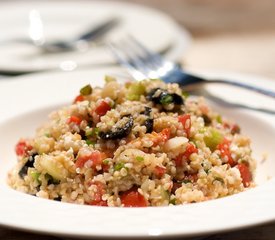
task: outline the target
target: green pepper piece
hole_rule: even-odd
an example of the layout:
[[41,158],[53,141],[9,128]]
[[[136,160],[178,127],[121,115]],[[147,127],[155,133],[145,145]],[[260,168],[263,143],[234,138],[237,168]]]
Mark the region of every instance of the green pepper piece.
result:
[[80,94],[84,96],[90,95],[92,92],[92,88],[90,84],[89,84],[85,86],[80,89]]
[[224,137],[223,136],[219,131],[215,129],[210,127],[211,128],[208,128],[205,136],[204,137],[204,141],[207,147],[209,147],[212,152],[216,150],[217,145],[221,143]]
[[39,180],[39,176],[42,174],[34,170],[30,172],[31,177],[40,184],[41,184],[41,181]]
[[146,90],[144,85],[142,83],[138,82],[137,83],[133,83],[129,86],[128,91],[126,96],[127,100],[133,101],[137,101],[141,98],[139,97],[144,94]]
[[144,160],[145,159],[141,156],[136,156],[136,158],[135,159],[139,162],[143,162]]

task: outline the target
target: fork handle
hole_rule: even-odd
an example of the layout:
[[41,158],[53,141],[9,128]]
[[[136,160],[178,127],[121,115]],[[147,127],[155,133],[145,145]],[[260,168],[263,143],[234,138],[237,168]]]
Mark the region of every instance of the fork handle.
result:
[[204,84],[218,83],[230,85],[242,88],[256,92],[267,96],[275,98],[275,92],[270,90],[259,87],[244,83],[235,81],[224,80],[218,79],[211,80],[207,80],[201,77],[186,73],[181,70],[179,71],[175,71],[175,74],[169,76],[169,82],[175,82],[182,86],[184,86],[196,84]]
[[224,80],[210,80],[208,81],[204,81],[207,83],[219,83],[231,85],[246,89],[251,90],[258,93],[271,97],[275,98],[275,92],[270,90],[248,84],[234,81]]

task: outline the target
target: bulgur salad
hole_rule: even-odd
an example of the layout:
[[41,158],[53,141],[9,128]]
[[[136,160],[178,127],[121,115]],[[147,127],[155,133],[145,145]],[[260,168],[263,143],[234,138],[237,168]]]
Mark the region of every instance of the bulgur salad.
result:
[[49,119],[42,127],[38,128],[33,138],[21,138],[14,148],[18,159],[16,166],[8,173],[8,184],[15,189],[35,196],[65,202],[101,206],[130,207],[163,206],[192,203],[215,199],[241,192],[254,186],[253,175],[255,168],[255,160],[251,157],[250,139],[240,133],[240,127],[235,123],[225,118],[211,109],[202,97],[190,97],[176,84],[167,84],[159,80],[146,80],[139,82],[128,82],[123,84],[110,77],[106,77],[105,87],[93,87],[89,84],[80,89],[80,93],[74,100],[72,104],[50,114]]

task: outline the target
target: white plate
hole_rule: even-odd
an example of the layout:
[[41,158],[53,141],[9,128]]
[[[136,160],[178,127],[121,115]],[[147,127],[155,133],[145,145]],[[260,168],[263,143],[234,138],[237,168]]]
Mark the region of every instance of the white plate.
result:
[[[275,162],[274,144],[275,126],[274,116],[247,110],[227,107],[214,104],[225,116],[234,118],[240,123],[243,132],[251,137],[253,143],[254,155],[258,161],[258,165],[256,177],[257,187],[242,193],[220,199],[199,203],[170,207],[128,208],[108,208],[92,206],[84,206],[41,199],[12,190],[5,183],[7,171],[16,163],[16,157],[14,153],[14,145],[20,136],[32,136],[35,128],[45,121],[45,116],[52,110],[72,101],[77,94],[80,87],[88,83],[102,85],[104,74],[122,70],[116,69],[104,69],[99,70],[66,73],[49,73],[20,77],[0,82],[0,157],[1,161],[0,176],[0,224],[24,230],[47,233],[54,235],[62,235],[78,237],[130,237],[145,238],[158,236],[167,237],[181,236],[182,237],[193,236],[237,229],[275,220]],[[226,77],[241,81],[248,81],[253,83],[257,80],[275,90],[275,83],[268,79],[232,74],[223,74],[212,73],[212,76]],[[233,95],[225,85],[217,91],[227,99],[242,100],[241,91],[236,88]],[[246,98],[253,102],[261,101],[259,94],[247,93]],[[261,156],[265,151],[269,154],[266,161],[261,162]],[[215,94],[215,86],[209,86],[208,90]],[[274,105],[274,100],[268,99],[269,105]]]
[[122,3],[111,1],[74,1],[66,0],[64,1],[47,1],[7,2],[1,3],[0,14],[0,50],[1,54],[0,65],[0,71],[22,72],[35,71],[56,68],[64,68],[71,69],[80,66],[109,64],[114,62],[112,57],[108,50],[103,47],[92,48],[88,51],[84,52],[70,52],[59,54],[41,54],[38,48],[28,45],[9,42],[5,44],[6,40],[23,37],[28,38],[29,15],[31,10],[37,10],[40,14],[43,23],[46,40],[49,41],[60,39],[72,38],[85,30],[113,16],[117,16],[121,19],[120,24],[107,34],[110,39],[117,39],[129,33],[141,41],[150,48],[156,51],[161,51],[170,48],[174,50],[169,56],[174,60],[178,60],[182,56],[189,45],[190,41],[189,35],[185,29],[181,28],[168,16],[160,11],[139,5],[127,3]]

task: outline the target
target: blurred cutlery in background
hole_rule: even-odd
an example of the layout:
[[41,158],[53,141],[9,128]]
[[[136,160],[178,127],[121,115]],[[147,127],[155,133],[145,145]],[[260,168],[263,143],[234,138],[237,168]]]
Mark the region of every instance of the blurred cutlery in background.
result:
[[[151,49],[159,53],[164,54],[168,59],[176,62],[180,61],[189,47],[191,42],[191,37],[187,30],[181,26],[181,27],[168,16],[154,9],[148,8],[134,4],[126,4],[115,1],[110,1],[106,2],[101,0],[77,2],[66,0],[60,2],[43,0],[36,4],[29,2],[17,2],[9,1],[2,5],[0,9],[0,28],[1,32],[0,41],[0,50],[1,54],[0,65],[0,74],[13,75],[53,70],[71,71],[81,68],[100,67],[114,65],[116,63],[105,47],[104,41],[114,41],[125,35],[125,31],[136,37],[142,37],[142,42]],[[63,44],[60,49],[60,43],[52,49],[47,48],[54,43],[65,40],[65,50]],[[96,37],[91,39],[91,35]],[[20,42],[16,42],[17,38]]]
[[101,38],[102,38],[111,30],[119,24],[120,20],[118,17],[113,17],[108,19],[89,29],[88,29],[78,36],[74,37],[70,39],[47,42],[45,36],[43,20],[41,18],[39,11],[32,9],[29,14],[29,28],[28,32],[29,38],[17,38],[5,40],[0,42],[0,44],[20,43],[25,44],[31,44],[40,49],[44,53],[58,53],[72,51],[85,51]]

